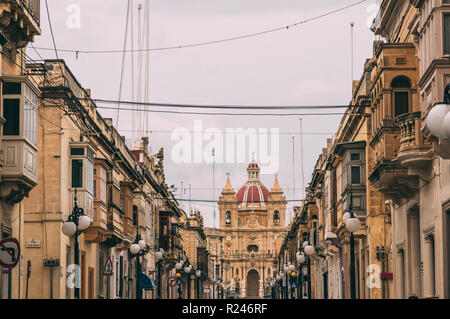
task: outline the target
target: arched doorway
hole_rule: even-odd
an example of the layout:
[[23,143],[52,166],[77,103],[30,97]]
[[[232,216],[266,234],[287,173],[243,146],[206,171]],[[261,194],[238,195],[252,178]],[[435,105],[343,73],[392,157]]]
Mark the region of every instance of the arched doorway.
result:
[[253,269],[248,272],[247,279],[247,297],[252,298],[258,298],[259,296],[259,275],[257,271]]

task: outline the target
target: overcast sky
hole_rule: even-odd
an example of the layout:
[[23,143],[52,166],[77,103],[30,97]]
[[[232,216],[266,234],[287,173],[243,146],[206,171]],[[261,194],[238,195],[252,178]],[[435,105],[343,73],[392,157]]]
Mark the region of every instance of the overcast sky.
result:
[[[232,42],[167,51],[154,51],[150,52],[149,101],[190,104],[275,105],[347,105],[351,97],[351,51],[350,22],[355,22],[355,79],[360,77],[365,59],[371,56],[374,37],[367,24],[374,12],[373,5],[378,1],[371,0],[349,9],[290,29]],[[287,0],[150,0],[150,47],[154,48],[204,42],[262,31],[290,24],[335,10],[353,3],[358,0],[321,0],[311,1]],[[149,126],[153,133],[148,133],[153,154],[164,146],[167,185],[185,186],[192,185],[192,199],[213,199],[213,168],[211,164],[175,164],[170,154],[177,142],[171,140],[171,132],[182,127],[193,131],[195,120],[203,120],[203,129],[216,128],[224,132],[231,128],[280,129],[280,151],[277,157],[281,160],[278,174],[281,187],[285,189],[287,199],[301,199],[302,193],[299,188],[294,195],[292,135],[295,134],[295,187],[301,188],[299,116],[287,117],[208,116],[149,113]],[[123,46],[127,6],[127,0],[48,0],[57,48],[62,49],[89,50],[121,50]],[[82,85],[91,89],[93,98],[118,100],[122,58],[120,53],[98,54],[59,53]],[[305,183],[310,181],[312,171],[320,153],[337,128],[341,116],[303,116]],[[215,194],[216,200],[225,182],[227,173],[231,173],[231,182],[236,191],[246,182],[246,164],[216,164]],[[42,2],[41,22],[42,36],[36,38],[35,47],[53,48],[44,2]],[[126,57],[122,100],[131,100],[131,61],[129,53]],[[132,119],[129,111],[120,111],[119,131],[131,140]],[[192,207],[200,208],[208,227],[213,225],[213,203],[192,203]],[[73,3],[80,9],[80,27],[73,27],[74,18]],[[275,178],[272,172],[262,176],[263,183],[270,189]],[[37,49],[43,58],[55,59],[55,52]],[[146,1],[134,0],[135,36],[137,33],[137,5]],[[116,117],[115,111],[101,109],[100,113],[105,117]],[[40,59],[31,48],[27,52],[32,58]],[[296,114],[315,111],[295,111]],[[343,112],[335,109],[326,112]],[[188,209],[189,204],[185,203],[183,208]],[[189,196],[186,190],[185,199]]]

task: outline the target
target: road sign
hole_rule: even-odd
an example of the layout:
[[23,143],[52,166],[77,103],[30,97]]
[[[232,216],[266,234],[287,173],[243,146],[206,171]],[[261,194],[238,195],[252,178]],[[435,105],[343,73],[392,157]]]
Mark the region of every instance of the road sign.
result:
[[111,256],[108,256],[107,261],[104,267],[102,272],[103,276],[112,276],[113,272],[113,269]]
[[4,267],[4,268],[11,269],[15,267],[19,261],[20,257],[20,245],[16,238],[8,238],[1,241],[0,242],[0,265]]
[[291,283],[291,287],[292,289],[296,289],[297,287],[297,283],[293,281]]
[[205,293],[209,293],[210,289],[210,286],[208,282],[204,282],[203,285],[203,289]]
[[177,278],[175,277],[169,277],[168,280],[168,285],[172,287],[175,287],[177,284]]

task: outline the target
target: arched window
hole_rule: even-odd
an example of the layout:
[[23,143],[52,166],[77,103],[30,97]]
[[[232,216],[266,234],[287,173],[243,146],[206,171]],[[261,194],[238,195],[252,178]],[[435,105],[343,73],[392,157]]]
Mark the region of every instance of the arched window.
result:
[[411,81],[407,77],[403,76],[399,76],[392,81],[391,86],[393,90],[393,100],[394,112],[395,118],[403,114],[410,113],[411,85]]
[[248,252],[252,253],[253,251],[254,253],[258,252],[259,249],[257,245],[249,245],[247,248]]
[[232,212],[228,211],[226,213],[226,224],[231,224],[231,213]]
[[274,216],[273,218],[275,222],[279,222],[280,220],[279,212],[277,210],[274,212]]

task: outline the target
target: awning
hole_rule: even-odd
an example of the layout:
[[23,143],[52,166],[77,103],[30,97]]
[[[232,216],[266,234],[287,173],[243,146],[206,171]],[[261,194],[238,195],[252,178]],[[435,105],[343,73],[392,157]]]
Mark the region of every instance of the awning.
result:
[[150,277],[144,273],[143,272],[139,272],[139,287],[147,291],[150,290],[155,290],[156,286],[155,281]]

